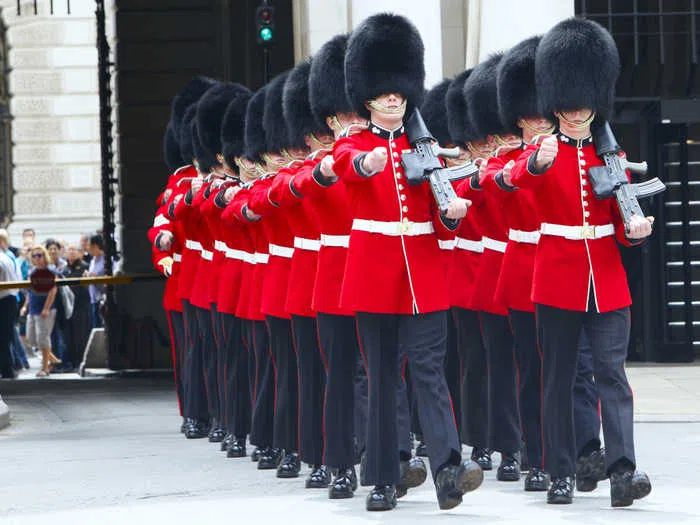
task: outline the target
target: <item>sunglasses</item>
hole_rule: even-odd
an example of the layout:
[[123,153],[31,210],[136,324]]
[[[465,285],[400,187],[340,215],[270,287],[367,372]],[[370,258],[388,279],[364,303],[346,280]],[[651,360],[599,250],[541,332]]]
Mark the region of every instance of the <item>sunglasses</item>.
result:
[[35,258],[37,259],[43,257],[43,254],[39,253],[35,253],[31,254],[31,256],[34,260]]

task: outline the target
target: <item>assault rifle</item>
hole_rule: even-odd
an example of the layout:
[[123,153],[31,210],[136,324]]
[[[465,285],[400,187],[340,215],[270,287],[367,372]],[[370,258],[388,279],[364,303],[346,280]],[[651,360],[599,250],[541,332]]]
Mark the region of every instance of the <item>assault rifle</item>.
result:
[[407,137],[413,149],[402,154],[402,162],[408,184],[415,185],[428,181],[441,214],[445,214],[449,207],[449,203],[457,197],[451,183],[471,176],[478,173],[478,168],[472,161],[463,165],[445,169],[439,157],[448,158],[459,158],[459,148],[441,148],[428,129],[419,110],[415,109],[405,125]]

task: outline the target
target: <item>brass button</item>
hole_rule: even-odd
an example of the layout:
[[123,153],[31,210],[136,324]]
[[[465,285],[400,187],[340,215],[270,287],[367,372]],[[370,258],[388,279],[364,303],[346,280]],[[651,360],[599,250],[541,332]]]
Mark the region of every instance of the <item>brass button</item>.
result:
[[581,184],[585,186],[587,183],[586,179],[581,179]]
[[588,196],[588,192],[585,190],[582,191],[582,196],[586,197]]
[[397,158],[398,157],[398,153],[397,152],[393,152],[393,157]]
[[583,206],[586,207],[589,205],[588,201],[583,201]]
[[400,172],[396,172],[396,177],[397,179],[401,179],[402,175]]
[[404,188],[403,184],[399,184],[398,186],[399,190],[403,190]]
[[405,201],[406,200],[406,196],[405,194],[401,194],[400,197],[402,201]]
[[408,212],[408,208],[407,206],[403,206],[403,208],[402,209],[404,213]]
[[590,212],[589,211],[585,211],[584,214],[585,217],[589,217],[590,216]]
[[401,165],[400,162],[396,161],[398,162],[394,162],[394,166],[398,168]]
[[581,159],[580,162],[580,166],[584,166],[586,165],[586,161],[583,159]]
[[580,174],[582,175],[586,175],[586,170],[584,169],[580,169]]

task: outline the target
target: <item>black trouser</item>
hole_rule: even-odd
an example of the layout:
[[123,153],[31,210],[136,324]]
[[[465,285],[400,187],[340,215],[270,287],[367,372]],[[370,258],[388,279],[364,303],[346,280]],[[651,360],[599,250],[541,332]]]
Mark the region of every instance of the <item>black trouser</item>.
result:
[[600,447],[600,415],[598,409],[598,394],[594,380],[593,355],[588,338],[584,329],[581,334],[579,341],[579,355],[577,371],[574,386],[573,400],[574,422],[577,458],[585,453],[587,448],[589,452]]
[[407,357],[411,372],[411,379],[418,402],[418,411],[425,436],[433,477],[445,464],[458,464],[461,460],[461,449],[453,416],[444,372],[447,326],[446,311],[419,315],[405,315],[358,313],[357,318],[360,341],[368,366],[368,376],[370,388],[367,440],[367,481],[372,484],[395,483],[399,480],[399,432],[397,422],[397,393],[400,381],[399,367],[401,350]]
[[541,369],[542,361],[537,342],[537,333],[535,316],[534,312],[528,312],[510,309],[509,315],[514,338],[516,361],[518,376],[518,395],[521,427],[526,447],[528,463],[534,467],[543,468],[541,416],[542,411],[541,404]]
[[[208,419],[209,415],[202,356],[203,339],[197,314],[197,309],[188,300],[183,300],[183,310],[185,325],[186,356],[183,361],[184,392],[183,413],[184,417],[191,418]],[[207,325],[211,325],[210,321]]]
[[326,383],[326,370],[324,360],[319,345],[316,318],[292,315],[292,328],[298,368],[299,419],[299,452],[301,460],[311,465],[321,465],[323,461],[324,436],[323,429],[324,402]]
[[249,350],[249,356],[254,356],[255,368],[255,374],[252,382],[253,388],[253,401],[250,440],[252,444],[260,448],[271,447],[273,442],[273,421],[275,406],[275,373],[271,352],[267,327],[263,321],[244,321],[244,341]]
[[167,310],[166,313],[170,330],[171,344],[173,348],[173,367],[177,398],[181,416],[183,413],[184,385],[184,369],[183,364],[186,345],[185,342],[185,330],[183,313],[173,310]]
[[250,431],[251,417],[251,402],[249,386],[248,369],[249,357],[247,347],[243,344],[242,327],[242,321],[234,315],[228,314],[220,314],[222,323],[223,332],[225,367],[223,377],[224,391],[222,399],[225,408],[222,412],[227,431],[240,439],[244,439]]
[[514,344],[508,317],[484,312],[480,312],[488,368],[490,448],[503,453],[512,454],[520,451],[521,439],[517,401],[516,370],[514,356]]
[[359,345],[357,338],[356,322],[353,316],[354,336],[354,345],[357,350],[357,357],[355,365],[354,386],[354,423],[355,459],[359,460],[361,455],[366,449],[369,396],[369,386],[367,374],[367,367],[364,358],[359,350]]
[[458,347],[462,368],[461,403],[461,436],[462,442],[472,447],[487,448],[489,431],[488,418],[488,374],[486,364],[486,357],[478,312],[457,307],[453,307],[452,311],[457,333]]
[[634,467],[635,461],[633,438],[633,397],[624,369],[629,337],[629,307],[604,313],[571,311],[538,304],[537,309],[538,334],[543,356],[543,422],[545,469],[554,477],[574,476],[577,453],[574,434],[573,393],[579,358],[579,338],[583,327],[590,343],[593,359],[593,372],[598,393],[600,397],[603,429],[606,447],[606,465],[608,469],[619,460],[628,460]]
[[219,409],[219,418],[221,426],[226,427],[225,421],[226,417],[226,374],[228,354],[228,348],[226,342],[223,323],[223,315],[217,310],[216,305],[212,303],[210,310],[215,347],[215,372],[217,392],[217,397]]
[[447,351],[445,361],[445,374],[452,404],[453,413],[459,435],[462,435],[461,410],[461,398],[462,370],[462,365],[459,350],[459,343],[456,324],[453,316],[448,311],[448,328]]
[[217,366],[217,348],[211,311],[199,307],[195,307],[198,327],[201,339],[201,346],[202,364],[204,376],[204,384],[206,392],[208,411],[211,419],[220,420],[219,393],[218,389]]
[[14,332],[14,322],[16,317],[17,305],[17,298],[13,295],[8,296],[0,299],[0,374],[2,377],[11,378],[15,376],[12,364],[11,344],[13,340]]
[[266,316],[271,348],[276,372],[275,405],[273,431],[273,446],[288,451],[298,451],[298,379],[295,353],[292,341],[291,320],[270,316]]

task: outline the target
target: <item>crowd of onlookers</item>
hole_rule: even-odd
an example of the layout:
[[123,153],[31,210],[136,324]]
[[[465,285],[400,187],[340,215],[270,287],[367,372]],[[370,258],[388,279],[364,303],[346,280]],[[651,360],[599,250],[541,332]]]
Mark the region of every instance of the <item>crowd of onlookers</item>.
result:
[[[92,328],[102,327],[103,322],[99,312],[105,288],[101,285],[71,286],[56,286],[43,293],[30,288],[0,290],[0,373],[3,378],[14,378],[20,369],[30,369],[28,358],[38,354],[43,360],[37,376],[44,377],[53,372],[72,372],[79,366]],[[34,229],[23,230],[21,247],[12,246],[7,230],[0,229],[0,283],[31,280],[32,273],[40,270],[53,272],[57,282],[65,278],[100,276],[105,274],[103,237],[99,232],[92,235],[82,234],[79,243],[68,243],[52,238],[38,243]]]

